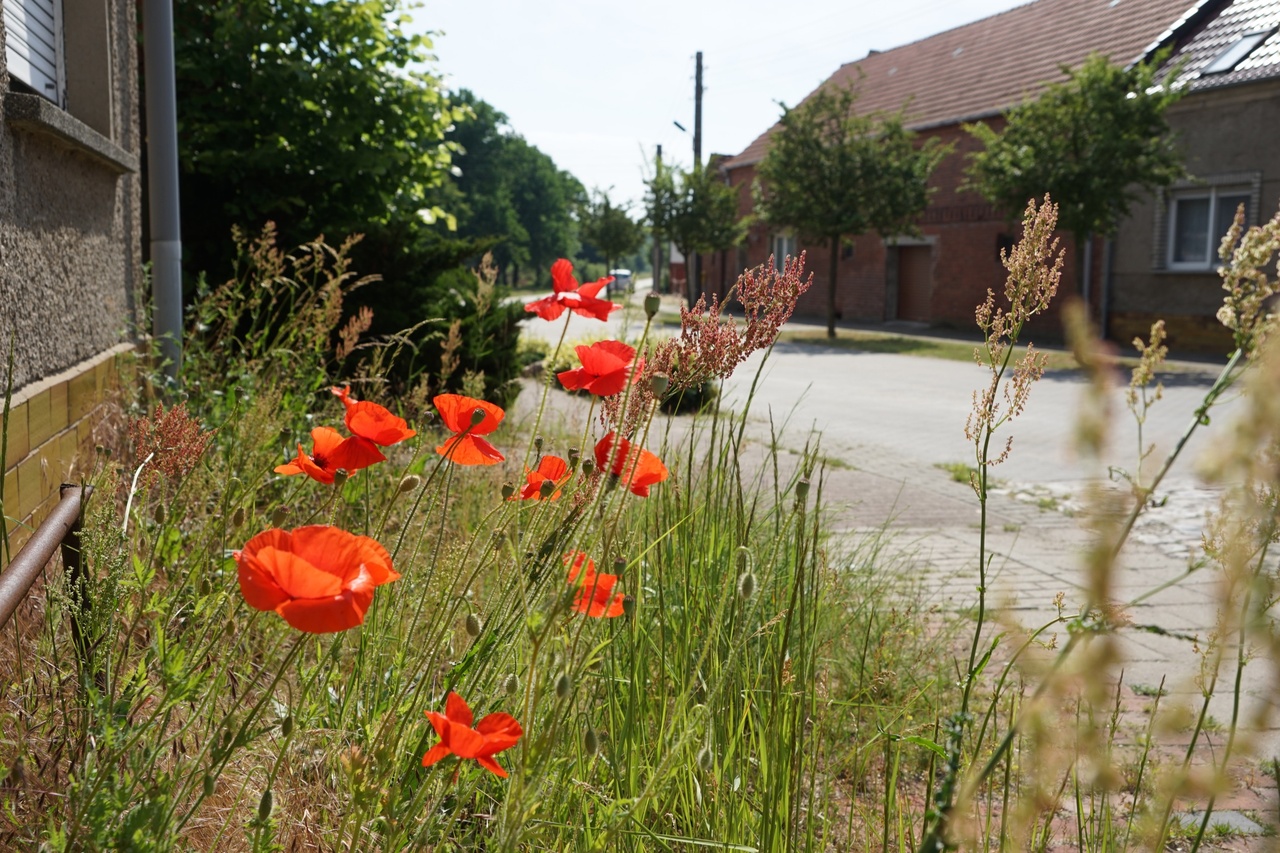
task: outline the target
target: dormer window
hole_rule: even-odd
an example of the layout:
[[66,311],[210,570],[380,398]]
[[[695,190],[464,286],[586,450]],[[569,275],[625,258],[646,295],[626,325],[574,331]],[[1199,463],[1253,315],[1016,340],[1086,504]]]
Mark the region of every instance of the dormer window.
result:
[[1241,36],[1217,55],[1210,64],[1203,69],[1202,74],[1206,75],[1224,73],[1231,71],[1275,31],[1275,27],[1270,29],[1256,31]]

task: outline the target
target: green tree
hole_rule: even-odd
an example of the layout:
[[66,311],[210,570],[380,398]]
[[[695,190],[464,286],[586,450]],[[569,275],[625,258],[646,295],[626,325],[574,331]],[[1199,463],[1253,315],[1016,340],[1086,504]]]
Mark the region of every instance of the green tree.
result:
[[[1164,116],[1166,110],[1183,92],[1156,85],[1156,70],[1163,57],[1125,69],[1109,63],[1104,56],[1093,54],[1078,69],[1061,68],[1067,79],[1044,90],[1040,96],[1008,111],[1004,130],[998,133],[982,123],[967,128],[985,147],[971,156],[968,172],[970,185],[1010,216],[1017,216],[1030,199],[1049,195],[1059,207],[1059,226],[1073,234],[1078,256],[1090,234],[1112,235],[1140,193],[1171,184],[1186,173]],[[1077,264],[1077,276],[1083,275],[1082,264]]]
[[465,118],[465,110],[450,104],[439,78],[423,68],[431,59],[429,38],[405,34],[399,0],[212,0],[208,2],[175,4],[175,35],[184,248],[190,270],[208,270],[217,277],[231,272],[231,225],[255,234],[266,220],[276,220],[283,245],[297,244],[324,232],[333,238],[353,232],[396,231],[448,216],[435,197],[449,172],[452,145],[445,140],[448,126]]
[[447,202],[458,211],[458,234],[469,239],[499,238],[492,252],[496,263],[507,279],[516,282],[522,269],[531,270],[535,281],[549,276],[550,264],[560,257],[571,257],[576,247],[575,224],[571,213],[586,193],[575,177],[557,167],[553,160],[508,127],[507,116],[466,89],[453,94],[452,102],[469,110],[473,116],[457,124],[447,137],[459,147],[454,159],[456,174],[449,183],[454,193]]
[[830,244],[827,317],[829,337],[835,337],[835,299],[840,239],[874,231],[885,237],[910,231],[927,204],[929,175],[948,149],[933,138],[918,145],[915,135],[904,127],[901,114],[867,115],[856,113],[857,90],[852,87],[834,90],[821,89],[796,108],[785,108],[758,173],[757,206],[764,220],[776,226],[792,228],[803,241]]
[[[738,196],[736,191],[725,182],[717,170],[696,166],[692,171],[667,167],[658,161],[653,177],[646,181],[646,215],[656,240],[662,238],[669,239],[688,260],[695,253],[705,253],[733,247],[741,241],[745,230],[744,220],[738,216]],[[692,301],[701,295],[700,282],[691,282],[689,296]]]
[[619,259],[637,250],[644,242],[645,232],[643,224],[632,219],[626,207],[614,205],[605,191],[597,190],[580,212],[579,232],[583,241],[598,250],[604,259],[606,270],[612,270]]

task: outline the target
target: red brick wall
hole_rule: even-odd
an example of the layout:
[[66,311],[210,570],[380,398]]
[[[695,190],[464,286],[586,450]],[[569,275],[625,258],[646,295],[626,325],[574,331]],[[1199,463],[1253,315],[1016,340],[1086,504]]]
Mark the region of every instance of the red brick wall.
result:
[[[1008,218],[973,191],[964,189],[968,155],[982,146],[958,124],[923,132],[921,138],[935,137],[953,147],[930,178],[931,200],[917,227],[932,244],[932,293],[930,301],[930,322],[971,329],[976,305],[985,298],[988,287],[1001,294],[1006,276],[997,256],[1000,235],[1018,236],[1016,223],[1021,211]],[[894,318],[886,316],[886,258],[889,250],[879,235],[869,234],[853,238],[851,258],[846,247],[841,247],[836,299],[836,312],[843,321],[876,322]],[[796,317],[814,320],[825,319],[830,258],[828,245],[800,245],[807,253],[806,269],[814,273],[814,285],[797,306]],[[773,228],[759,223],[750,229],[744,249],[748,267],[763,263],[768,259]],[[752,211],[755,166],[744,166],[730,172],[730,183],[739,190],[739,210],[744,216]],[[1060,296],[1076,291],[1075,264],[1070,235],[1058,234],[1067,255]],[[1058,299],[1045,318],[1034,323],[1032,331],[1042,339],[1060,337]],[[715,291],[721,280],[721,254],[704,260],[708,288]],[[737,252],[725,252],[725,280],[731,283],[740,271]],[[1095,283],[1101,279],[1101,247],[1095,254]],[[989,122],[997,131],[1004,125],[1001,118]]]

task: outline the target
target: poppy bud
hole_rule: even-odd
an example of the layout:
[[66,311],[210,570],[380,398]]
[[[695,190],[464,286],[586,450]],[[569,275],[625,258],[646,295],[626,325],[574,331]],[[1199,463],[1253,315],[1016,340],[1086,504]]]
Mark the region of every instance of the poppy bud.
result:
[[577,467],[581,458],[581,451],[577,448],[571,448],[568,452],[568,465],[571,470],[575,470]]
[[662,398],[666,395],[669,385],[670,380],[668,375],[664,373],[655,373],[650,378],[650,389],[655,397]]
[[589,476],[595,471],[595,464],[593,460],[589,459],[582,460],[582,472],[584,476]]
[[278,528],[283,526],[291,511],[288,506],[279,506],[272,512],[271,519],[272,526]]
[[421,482],[421,478],[417,475],[411,474],[403,478],[400,482],[398,489],[400,493],[406,493],[411,492],[417,489]]
[[283,737],[288,738],[291,734],[293,730],[293,722],[292,715],[287,715],[281,723],[281,733]]
[[486,410],[480,407],[476,407],[471,414],[471,426],[479,426],[484,420],[486,416]]
[[470,637],[474,638],[478,637],[482,629],[482,622],[476,613],[469,613],[466,618],[465,623],[465,628],[466,632]]
[[203,780],[203,793],[205,797],[209,797],[213,795],[215,788],[215,780],[213,776],[206,774]]
[[554,493],[556,486],[555,480],[544,480],[539,487],[539,492],[542,498],[547,498],[549,497]]
[[709,747],[704,747],[699,752],[696,759],[699,768],[704,772],[709,773],[713,769],[714,763],[714,758]]
[[625,595],[622,600],[623,612],[625,616],[629,618],[634,615],[636,604],[634,597],[630,595]]
[[810,486],[810,482],[808,478],[802,478],[796,483],[795,492],[797,500],[801,505],[806,502]]
[[644,308],[647,318],[651,319],[657,314],[661,304],[661,297],[655,292],[651,292],[645,296],[644,303]]
[[541,454],[544,443],[544,439],[542,435],[537,435],[534,440],[534,447],[536,453]]
[[153,511],[153,519],[157,525],[163,525],[165,521],[165,510],[163,504],[157,504]]
[[584,734],[583,742],[584,752],[590,757],[595,756],[599,748],[599,740],[595,730],[588,726]]
[[508,675],[503,682],[503,689],[506,694],[513,695],[519,691],[520,685],[518,677],[514,673]]
[[515,485],[509,482],[507,482],[502,484],[501,489],[501,494],[504,501],[512,497],[515,493],[516,489]]
[[269,819],[273,806],[273,797],[271,789],[269,788],[263,792],[258,809],[258,819],[264,822]]
[[756,576],[750,571],[746,571],[741,574],[738,580],[738,594],[743,599],[750,599],[753,595],[756,589]]
[[344,470],[338,470],[334,472],[333,479],[333,485],[337,488],[341,488],[349,478],[348,472]]
[[243,524],[246,518],[246,512],[243,506],[235,508],[231,516],[230,522],[232,528],[237,528]]
[[562,673],[557,680],[555,686],[555,694],[558,699],[566,699],[572,691],[573,686],[572,681],[568,673]]

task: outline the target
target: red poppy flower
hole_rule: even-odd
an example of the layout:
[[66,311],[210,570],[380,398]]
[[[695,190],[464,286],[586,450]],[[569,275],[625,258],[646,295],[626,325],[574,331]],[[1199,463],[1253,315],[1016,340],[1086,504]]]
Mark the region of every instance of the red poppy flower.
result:
[[313,479],[326,484],[332,484],[337,470],[342,469],[350,473],[385,460],[385,456],[368,440],[358,437],[343,438],[338,432],[328,427],[316,427],[311,430],[313,449],[308,455],[299,443],[297,455],[293,461],[275,468],[276,473],[288,476],[304,473]]
[[509,775],[496,761],[493,756],[515,745],[523,733],[520,724],[507,713],[491,713],[472,729],[473,714],[466,702],[452,690],[447,697],[445,714],[428,711],[427,715],[441,742],[430,749],[422,759],[423,767],[431,766],[450,754],[462,759],[475,759],[479,764],[504,779]]
[[549,481],[555,484],[555,489],[548,499],[555,500],[561,496],[560,488],[571,476],[566,461],[559,457],[550,455],[542,457],[536,470],[526,469],[527,484],[520,491],[518,495],[512,495],[510,500],[542,500],[542,484]]
[[[569,584],[581,583],[573,604],[573,610],[595,618],[612,618],[622,615],[624,611],[624,595],[620,593],[614,596],[613,591],[619,576],[596,572],[594,562],[583,551],[565,556],[565,562],[571,566],[568,577]],[[580,573],[582,578],[578,580]]]
[[357,401],[350,398],[349,387],[338,388],[333,386],[330,391],[338,396],[344,404],[346,412],[345,421],[348,431],[357,436],[382,446],[389,446],[417,435],[415,430],[409,429],[405,420],[393,414],[381,405],[367,401]]
[[576,346],[576,351],[582,366],[556,374],[563,385],[567,390],[585,390],[597,396],[612,396],[624,390],[629,375],[633,376],[632,382],[638,381],[644,362],[642,358],[636,363],[634,348],[620,341],[606,340],[587,346]]
[[490,465],[503,461],[504,457],[494,446],[480,436],[488,434],[498,427],[505,415],[503,409],[491,403],[458,394],[443,394],[435,397],[433,401],[446,427],[455,434],[435,449],[437,453],[460,465]]
[[610,277],[602,278],[593,283],[579,285],[572,273],[572,263],[565,259],[559,259],[552,266],[553,292],[550,296],[525,304],[525,310],[547,320],[555,320],[567,310],[585,316],[604,321],[612,311],[622,306],[600,298],[596,295],[614,278]]
[[399,579],[400,575],[393,570],[389,554],[377,541],[330,526],[312,525],[289,531],[270,529],[253,537],[234,556],[237,562],[239,585],[247,603],[256,610],[274,610],[293,627],[309,633],[333,633],[362,624],[376,587]]
[[595,448],[596,466],[622,479],[633,493],[641,497],[649,496],[649,486],[666,480],[669,475],[668,469],[656,455],[624,439],[618,439],[612,431],[598,442]]

